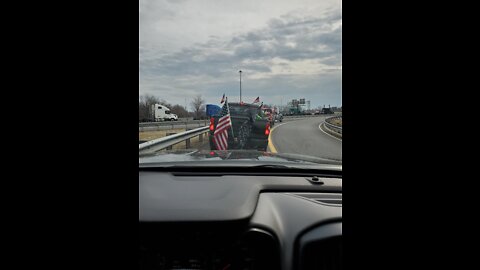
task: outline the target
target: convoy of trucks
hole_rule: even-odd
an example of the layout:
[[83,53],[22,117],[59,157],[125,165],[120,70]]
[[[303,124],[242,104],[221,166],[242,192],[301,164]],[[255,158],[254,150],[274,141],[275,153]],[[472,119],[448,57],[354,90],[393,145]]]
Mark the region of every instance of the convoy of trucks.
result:
[[[230,115],[232,125],[232,129],[229,133],[228,140],[228,149],[255,149],[266,152],[268,144],[268,138],[270,133],[270,129],[274,126],[275,122],[283,122],[283,114],[279,112],[277,108],[272,108],[266,105],[262,105],[241,103],[229,103]],[[178,116],[172,113],[168,107],[160,104],[153,104],[150,109],[150,121],[158,122],[159,121],[178,121]],[[209,143],[212,150],[215,150],[216,148],[213,142],[213,137],[219,117],[221,111],[221,107],[213,104],[207,104],[205,114],[210,118],[209,135]],[[321,110],[316,110],[313,114],[334,114],[330,108],[324,108]],[[303,114],[299,111],[291,110],[286,114]]]

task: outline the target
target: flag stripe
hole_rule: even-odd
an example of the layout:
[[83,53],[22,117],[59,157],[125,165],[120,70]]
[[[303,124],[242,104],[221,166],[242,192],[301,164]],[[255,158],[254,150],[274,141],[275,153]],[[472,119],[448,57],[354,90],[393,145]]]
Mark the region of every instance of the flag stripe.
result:
[[217,148],[218,150],[222,150],[223,148],[218,140],[218,139],[217,137],[216,144],[217,144]]
[[225,149],[229,148],[228,147],[227,135],[227,131],[226,131],[222,134],[223,142]]
[[214,136],[213,140],[215,144],[216,149],[218,149],[219,151],[220,148],[217,141],[215,137]]
[[231,126],[224,126],[216,130],[214,134],[217,133],[221,132],[225,130]]
[[220,140],[224,150],[227,149],[227,146],[225,138],[225,135],[222,131],[222,134],[220,134]]
[[214,134],[214,135],[218,133],[218,134],[222,134],[220,133],[226,131],[228,127],[223,127],[225,128],[220,128],[222,129],[218,130],[219,131]]
[[226,148],[224,144],[224,142],[220,133],[219,138],[219,143],[221,147],[221,150],[225,150]]
[[229,117],[225,117],[225,118],[222,117],[217,124],[216,130],[220,130],[221,129],[225,126],[231,126],[231,122]]
[[223,131],[222,133],[217,136],[217,149],[221,150],[225,150],[227,149],[227,145],[225,141],[224,136],[225,135]]
[[224,133],[223,132],[219,134],[216,134],[218,135],[214,137],[214,139],[215,143],[218,150],[225,150],[226,148],[223,137]]
[[228,119],[224,119],[226,120],[219,121],[217,125],[217,126],[226,125],[224,124],[229,124],[229,123]]
[[216,130],[219,130],[225,127],[229,127],[231,126],[228,122],[225,122],[217,124]]
[[218,150],[227,150],[228,148],[228,128],[232,128],[232,125],[229,112],[228,104],[228,100],[229,99],[225,98],[225,104],[223,105],[219,121],[218,119],[217,125],[214,132],[214,138],[213,138],[215,145]]
[[222,148],[219,143],[220,142],[216,141],[217,148],[218,150],[222,150]]

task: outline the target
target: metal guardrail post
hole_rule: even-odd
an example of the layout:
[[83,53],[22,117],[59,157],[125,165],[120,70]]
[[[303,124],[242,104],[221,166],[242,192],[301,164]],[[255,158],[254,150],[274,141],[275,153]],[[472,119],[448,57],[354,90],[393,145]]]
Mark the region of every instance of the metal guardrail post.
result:
[[[166,135],[167,136],[173,135],[177,133],[167,132]],[[173,146],[169,146],[165,149],[169,150],[173,150],[172,149]]]

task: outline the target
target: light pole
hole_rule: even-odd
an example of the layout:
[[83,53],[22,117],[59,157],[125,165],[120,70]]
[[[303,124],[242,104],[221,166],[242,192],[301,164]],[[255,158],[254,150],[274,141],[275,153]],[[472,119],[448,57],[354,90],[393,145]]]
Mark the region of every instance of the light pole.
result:
[[241,77],[242,71],[241,70],[239,71],[240,77],[240,104],[242,102],[242,98],[241,85]]

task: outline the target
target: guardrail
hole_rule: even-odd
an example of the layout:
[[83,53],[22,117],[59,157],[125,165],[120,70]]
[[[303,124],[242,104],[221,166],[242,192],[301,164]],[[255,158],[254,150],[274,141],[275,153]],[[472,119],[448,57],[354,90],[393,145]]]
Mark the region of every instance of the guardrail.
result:
[[203,134],[209,131],[209,127],[207,126],[202,127],[168,136],[157,139],[140,144],[139,145],[139,153],[141,154],[152,153],[172,146],[183,141],[187,141],[187,148],[189,148],[189,140],[194,137],[199,136],[199,140],[203,142]]
[[324,124],[325,127],[329,133],[337,137],[342,138],[342,127],[331,123],[329,122],[334,119],[342,118],[342,116],[335,116],[333,117],[332,117],[325,119]]
[[179,120],[177,121],[168,121],[150,122],[139,122],[139,127],[162,126],[177,125],[185,124],[200,123],[204,122],[206,126],[209,120]]
[[158,125],[152,124],[154,125],[139,125],[139,132],[152,131],[166,130],[175,129],[186,129],[184,130],[205,126],[209,124],[209,121],[203,120],[200,121],[184,122],[180,122],[174,121],[176,122],[165,123]]

